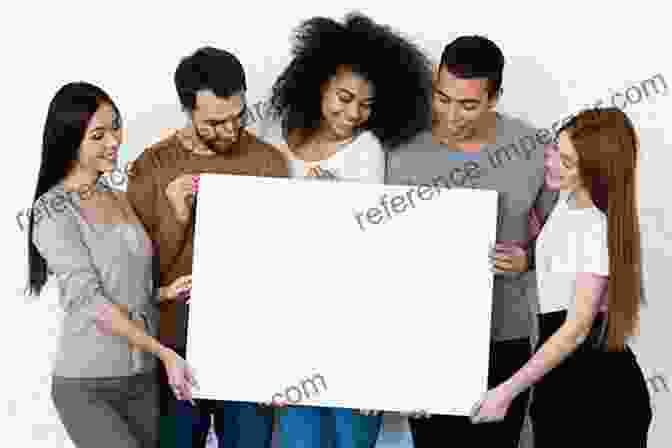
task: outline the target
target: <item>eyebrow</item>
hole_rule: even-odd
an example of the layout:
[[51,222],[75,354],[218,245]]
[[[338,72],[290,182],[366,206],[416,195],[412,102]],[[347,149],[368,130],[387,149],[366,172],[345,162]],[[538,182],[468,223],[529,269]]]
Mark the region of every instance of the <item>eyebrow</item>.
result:
[[205,122],[210,123],[218,123],[227,121],[231,119],[243,116],[247,111],[248,107],[245,104],[240,111],[234,114],[232,114],[224,118],[220,119],[214,119],[204,120]]
[[[357,96],[356,95],[355,93],[348,90],[340,87],[336,89],[343,92],[344,92],[348,94],[353,97]],[[363,102],[370,102],[375,100],[375,95],[374,97],[370,97],[363,100]]]
[[89,131],[89,133],[93,133],[100,130],[104,131],[106,128],[103,126],[98,126]]
[[[467,99],[456,99],[456,102],[457,101],[464,104],[465,103],[471,103],[480,104],[481,101],[477,99],[469,98],[465,98]],[[444,92],[437,88],[433,89],[442,96],[446,98],[451,99],[451,97]]]

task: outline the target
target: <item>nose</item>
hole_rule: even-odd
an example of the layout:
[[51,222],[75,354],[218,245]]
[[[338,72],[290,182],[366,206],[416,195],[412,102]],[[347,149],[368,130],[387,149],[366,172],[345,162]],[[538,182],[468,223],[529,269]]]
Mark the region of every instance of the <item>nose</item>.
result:
[[119,135],[114,135],[113,133],[109,133],[108,135],[108,139],[106,141],[106,145],[107,149],[114,150],[114,151],[118,150],[119,147],[121,142],[121,136]]
[[449,121],[454,123],[455,122],[459,121],[461,118],[457,105],[453,103],[453,104],[448,105],[447,110],[447,114]]
[[358,122],[361,116],[359,108],[359,106],[353,102],[349,104],[348,104],[345,110],[345,115],[347,120],[353,123],[354,123]]

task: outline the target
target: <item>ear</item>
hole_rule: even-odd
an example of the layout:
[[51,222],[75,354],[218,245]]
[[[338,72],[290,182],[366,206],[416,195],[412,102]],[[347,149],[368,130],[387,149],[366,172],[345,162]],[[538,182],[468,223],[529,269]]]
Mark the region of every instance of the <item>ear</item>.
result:
[[488,100],[488,108],[491,110],[495,108],[503,92],[503,88],[500,88],[498,92],[493,97]]

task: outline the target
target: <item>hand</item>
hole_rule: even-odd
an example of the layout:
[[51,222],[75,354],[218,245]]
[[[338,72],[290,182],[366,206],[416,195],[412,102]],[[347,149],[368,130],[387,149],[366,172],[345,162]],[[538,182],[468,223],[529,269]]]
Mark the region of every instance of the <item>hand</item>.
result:
[[180,300],[184,299],[187,303],[191,298],[190,294],[192,285],[192,275],[186,275],[180,277],[173,281],[171,285],[162,287],[160,289],[160,294],[161,300]]
[[126,164],[125,168],[125,172],[128,177],[134,177],[136,173],[134,169],[134,161],[130,161]]
[[183,174],[174,179],[167,187],[165,192],[177,218],[183,224],[187,222],[191,214],[191,207],[194,195],[198,190],[198,182],[199,176]]
[[520,273],[528,271],[528,263],[526,251],[514,243],[498,243],[491,251],[490,256],[492,271],[496,274]]
[[169,383],[174,394],[177,400],[188,400],[191,404],[195,406],[191,393],[191,387],[199,388],[193,371],[185,359],[169,348],[165,348],[160,357],[165,367]]
[[510,391],[500,385],[497,387],[486,392],[482,398],[474,406],[470,412],[470,419],[472,423],[476,424],[488,422],[496,422],[501,421],[505,418],[512,401],[513,397]]

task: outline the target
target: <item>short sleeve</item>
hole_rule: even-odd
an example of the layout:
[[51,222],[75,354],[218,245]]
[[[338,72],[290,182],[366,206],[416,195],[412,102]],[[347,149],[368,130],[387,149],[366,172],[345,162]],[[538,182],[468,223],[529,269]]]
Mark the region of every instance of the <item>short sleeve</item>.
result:
[[371,183],[380,184],[384,183],[386,163],[386,154],[379,140],[372,133],[368,132],[361,142],[361,147],[352,154],[358,158],[356,165],[358,169],[357,177],[359,182],[366,183]]
[[66,210],[61,213],[56,213],[47,218],[42,219],[34,225],[33,242],[41,255],[46,260],[48,267],[58,278],[59,294],[59,300],[68,318],[68,324],[66,331],[78,334],[94,324],[100,305],[114,303],[105,296],[97,270],[94,265],[88,248],[82,238],[81,232],[77,218]]
[[580,272],[591,273],[603,276],[609,276],[609,261],[606,217],[598,212],[587,217],[585,229],[577,240],[578,245],[577,250],[577,258],[576,273]]

